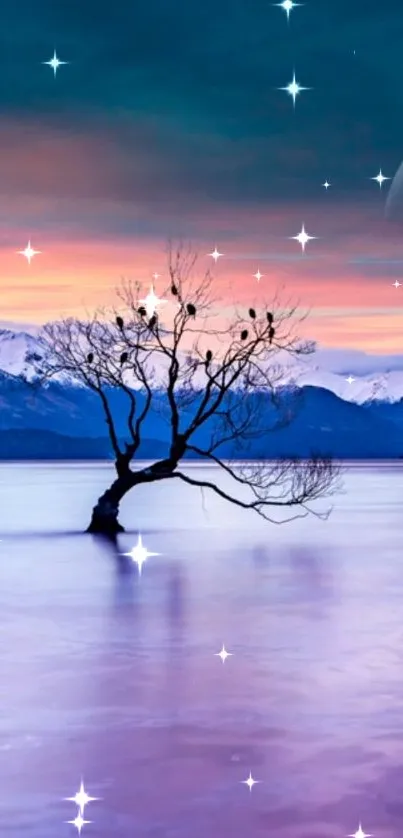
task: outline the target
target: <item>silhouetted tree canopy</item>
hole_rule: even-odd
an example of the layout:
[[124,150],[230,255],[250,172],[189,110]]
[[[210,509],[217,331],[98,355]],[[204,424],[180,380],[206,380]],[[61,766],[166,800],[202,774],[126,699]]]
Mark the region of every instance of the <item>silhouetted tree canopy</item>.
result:
[[[94,507],[90,531],[112,534],[121,529],[118,520],[119,503],[126,493],[136,485],[167,479],[209,489],[221,498],[270,520],[275,507],[296,507],[301,515],[312,510],[309,503],[334,491],[338,468],[327,458],[313,454],[309,460],[285,459],[247,463],[248,441],[260,439],[263,458],[265,436],[292,419],[289,402],[283,411],[280,394],[283,368],[278,356],[307,354],[312,351],[312,344],[302,342],[293,332],[296,309],[280,306],[276,295],[270,306],[260,304],[243,311],[236,307],[223,313],[222,307],[214,296],[214,280],[209,271],[197,278],[194,273],[196,258],[192,251],[179,247],[168,252],[168,284],[161,298],[170,290],[174,299],[157,310],[147,322],[143,288],[136,282],[124,282],[117,293],[117,307],[111,311],[101,310],[88,320],[69,318],[45,325],[43,336],[47,348],[41,370],[43,379],[65,374],[99,394],[115,459],[116,478]],[[169,425],[169,441],[167,456],[146,467],[135,470],[131,467],[144,436],[144,423],[151,410],[160,409],[157,397],[162,391],[165,400],[164,415]],[[218,478],[202,479],[193,471],[189,474],[182,470],[187,453],[216,465],[230,483],[230,488],[220,486]],[[126,441],[119,439],[110,402],[110,390],[118,388],[126,397]],[[225,459],[222,453],[230,444],[238,459]],[[207,442],[200,441],[206,428],[212,428]],[[269,408],[276,406],[275,419]]]

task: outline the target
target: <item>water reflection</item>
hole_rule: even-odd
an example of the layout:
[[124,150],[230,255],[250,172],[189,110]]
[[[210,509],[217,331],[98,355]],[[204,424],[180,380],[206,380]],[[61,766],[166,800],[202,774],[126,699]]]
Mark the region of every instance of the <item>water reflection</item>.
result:
[[[0,498],[10,533],[2,536],[0,571],[0,682],[1,698],[0,731],[1,835],[51,838],[71,829],[62,822],[75,815],[62,798],[74,794],[83,775],[88,792],[103,799],[88,808],[88,835],[155,838],[202,838],[206,836],[311,838],[352,834],[360,821],[367,832],[387,838],[399,835],[402,814],[400,732],[403,726],[402,612],[403,578],[401,571],[400,472],[383,470],[352,472],[344,495],[329,522],[304,521],[263,531],[238,515],[210,508],[208,521],[188,507],[183,529],[182,497],[164,496],[170,519],[159,529],[149,521],[149,498],[136,499],[136,516],[147,548],[161,554],[146,561],[141,576],[130,558],[122,555],[135,543],[137,531],[120,535],[116,545],[79,535],[13,535],[13,492]],[[76,471],[78,496],[84,484],[88,497],[79,497],[78,514],[97,492],[89,479],[83,484]],[[233,654],[224,664],[214,655],[224,643]],[[53,479],[62,498],[65,475],[61,466]],[[250,792],[241,782],[250,773],[261,782]],[[38,487],[37,521],[48,506]],[[361,528],[367,507],[377,531]],[[79,533],[80,523],[71,512],[72,531]],[[361,526],[358,538],[351,522]],[[29,492],[36,480],[31,471]]]

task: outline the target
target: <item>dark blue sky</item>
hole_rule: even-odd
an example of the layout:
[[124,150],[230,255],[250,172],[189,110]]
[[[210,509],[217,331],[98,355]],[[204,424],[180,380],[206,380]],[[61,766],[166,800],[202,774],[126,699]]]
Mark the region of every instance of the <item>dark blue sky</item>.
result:
[[[218,265],[217,283],[222,295],[229,282],[241,301],[258,267],[266,277],[259,287],[266,290],[280,280],[311,309],[310,336],[324,344],[393,352],[403,351],[400,300],[392,281],[403,278],[402,224],[384,219],[384,204],[390,180],[381,189],[372,179],[380,170],[392,178],[403,157],[403,12],[399,0],[383,4],[370,0],[309,1],[287,14],[267,0],[152,0],[148,2],[92,0],[61,2],[24,0],[3,5],[0,33],[0,255],[3,278],[3,315],[14,319],[37,320],[107,302],[122,274],[141,278],[164,270],[163,245],[168,237],[190,237],[204,256],[217,245],[226,256]],[[291,81],[294,69],[298,83],[311,89],[300,93],[294,109],[291,97],[280,89]],[[28,238],[41,253],[28,268],[16,251],[26,246]],[[302,223],[315,238],[304,253],[290,237],[300,232]],[[41,63],[51,58],[55,48],[59,59],[69,62],[56,75]],[[321,187],[326,178],[333,185],[327,192]]]
[[[344,194],[365,195],[370,189],[367,178],[380,169],[393,174],[403,154],[403,13],[399,0],[385,4],[369,0],[322,2],[314,0],[292,11],[289,26],[284,12],[266,0],[206,0],[202,3],[173,0],[60,2],[23,0],[2,9],[0,99],[3,114],[27,115],[52,127],[105,131],[127,162],[127,177],[115,183],[116,195],[127,199],[134,184],[129,165],[130,156],[146,152],[164,172],[162,179],[155,178],[155,190],[176,182],[180,189],[210,199],[250,203],[317,197],[317,181],[331,176],[338,187],[334,200]],[[291,97],[275,88],[289,84],[294,66],[299,83],[314,89],[299,96],[294,112]],[[50,71],[39,64],[51,55],[55,46],[59,57],[72,63],[59,71],[56,84]]]

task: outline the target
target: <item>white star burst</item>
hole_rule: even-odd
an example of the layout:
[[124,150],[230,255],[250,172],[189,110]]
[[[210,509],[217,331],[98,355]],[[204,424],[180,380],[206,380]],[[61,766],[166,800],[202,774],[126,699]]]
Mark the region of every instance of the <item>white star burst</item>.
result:
[[241,781],[242,783],[247,785],[249,788],[250,793],[254,785],[260,782],[261,781],[255,780],[254,780],[250,772],[248,779],[244,781]]
[[228,653],[225,648],[224,643],[221,650],[219,653],[215,653],[215,656],[219,656],[221,659],[223,663],[225,663],[225,659],[226,661],[227,657],[232,656],[233,653]]
[[155,294],[153,285],[151,288],[149,294],[143,299],[139,301],[145,304],[146,312],[149,318],[153,316],[158,306],[167,302],[165,299],[161,299]]
[[359,825],[358,830],[354,833],[348,836],[348,838],[372,838],[371,834],[366,834],[362,829],[361,823],[359,823]]
[[60,66],[68,64],[70,62],[60,61],[58,58],[56,54],[56,50],[55,49],[53,57],[50,61],[42,62],[42,64],[50,66],[53,69],[55,78],[58,69]]
[[399,287],[400,287],[401,283],[396,279],[394,283],[393,284],[396,289]]
[[154,552],[148,552],[147,548],[143,544],[141,535],[139,534],[137,543],[130,552],[125,553],[121,554],[130,558],[138,565],[139,573],[141,576],[142,566],[146,561],[149,557],[158,556],[161,554]]
[[80,812],[79,812],[74,820],[72,820],[65,822],[75,826],[80,836],[82,829],[84,825],[91,823],[91,821],[84,820]]
[[311,88],[303,87],[296,82],[295,71],[294,72],[292,81],[285,87],[279,88],[277,89],[285,91],[293,98],[293,106],[295,107],[296,96],[297,97],[301,91],[311,90]]
[[346,382],[350,384],[351,385],[355,380],[355,378],[350,375],[349,376],[346,380]]
[[254,276],[257,280],[259,282],[260,280],[264,275],[260,273],[259,267],[257,271],[254,275]]
[[208,254],[209,255],[213,258],[216,263],[219,258],[224,255],[217,250],[217,247],[215,247],[214,251]]
[[305,224],[302,224],[302,228],[300,232],[297,236],[294,236],[288,237],[297,241],[298,241],[301,246],[303,252],[305,252],[305,247],[308,241],[312,240],[317,238],[318,237],[308,235],[305,230],[304,225]]
[[28,263],[29,264],[30,264],[33,257],[33,256],[41,253],[41,251],[34,250],[31,246],[31,242],[29,241],[27,246],[24,250],[20,251],[17,253],[22,255],[27,259]]
[[81,782],[80,789],[73,797],[65,798],[65,800],[73,802],[79,807],[79,814],[83,816],[85,806],[89,803],[94,801],[98,801],[100,798],[90,797],[85,791],[84,784],[82,780]]
[[327,189],[332,185],[326,180],[322,185],[326,190],[327,192]]
[[390,177],[387,177],[383,175],[381,170],[380,168],[378,175],[374,177],[370,178],[378,182],[380,188],[381,190],[384,181],[386,180],[390,180]]
[[272,4],[278,7],[281,7],[285,12],[287,16],[287,20],[289,21],[290,13],[294,8],[303,5],[303,4],[298,3],[294,3],[293,0],[283,0],[283,2]]

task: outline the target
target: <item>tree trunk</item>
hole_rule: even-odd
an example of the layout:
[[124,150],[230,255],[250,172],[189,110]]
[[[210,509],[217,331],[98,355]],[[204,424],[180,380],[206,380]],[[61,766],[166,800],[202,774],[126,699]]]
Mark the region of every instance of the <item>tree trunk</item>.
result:
[[170,457],[164,460],[156,462],[151,466],[141,471],[133,472],[123,458],[115,464],[118,471],[118,476],[107,491],[101,496],[93,509],[91,521],[87,529],[88,533],[98,534],[106,537],[115,539],[118,533],[125,532],[118,520],[120,502],[130,489],[137,485],[151,482],[168,477],[172,474],[177,464],[177,459]]
[[118,520],[119,508],[120,502],[125,495],[136,483],[133,473],[129,470],[126,474],[119,476],[105,493],[99,498],[97,503],[93,509],[91,521],[87,529],[88,533],[98,534],[113,538],[119,533],[125,530]]

